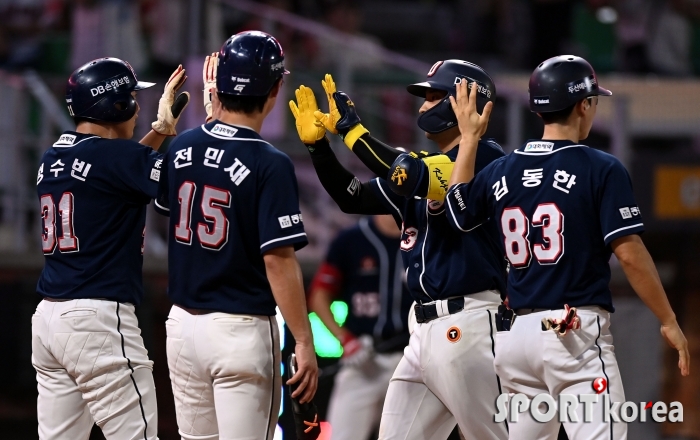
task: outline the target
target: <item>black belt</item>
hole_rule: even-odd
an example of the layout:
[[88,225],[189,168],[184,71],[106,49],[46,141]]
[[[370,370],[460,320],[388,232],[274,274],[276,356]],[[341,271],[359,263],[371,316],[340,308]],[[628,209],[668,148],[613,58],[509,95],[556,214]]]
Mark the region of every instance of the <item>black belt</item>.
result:
[[[439,317],[436,303],[428,304],[427,305],[417,304],[414,307],[417,323],[425,323],[433,320]],[[464,309],[465,300],[463,296],[456,298],[447,299],[447,305],[448,313],[451,314],[458,313]]]
[[527,315],[533,313],[537,313],[550,310],[552,309],[545,309],[539,308],[541,309],[529,308],[522,308],[520,309],[516,309],[515,312],[516,315],[521,316]]

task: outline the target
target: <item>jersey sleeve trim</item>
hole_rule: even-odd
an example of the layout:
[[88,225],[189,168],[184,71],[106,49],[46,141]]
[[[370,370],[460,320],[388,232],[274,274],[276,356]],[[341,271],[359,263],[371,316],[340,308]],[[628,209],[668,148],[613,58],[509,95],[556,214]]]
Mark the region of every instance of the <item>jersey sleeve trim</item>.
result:
[[468,229],[463,229],[457,219],[453,210],[449,197],[446,197],[447,204],[452,218],[454,223],[453,223],[460,231],[465,232],[469,232],[481,226],[484,222],[480,223],[473,227]]
[[159,204],[157,199],[154,199],[154,202],[156,210],[164,211],[160,213],[166,213],[166,214],[170,212],[169,208],[162,206]]
[[267,241],[260,246],[261,249],[263,249],[269,245],[273,243],[279,242],[281,241],[288,240],[300,237],[306,237],[306,233],[302,233],[294,234],[293,235],[282,237]]
[[382,186],[377,180],[376,184],[376,185],[384,197],[388,202],[396,211],[399,217],[403,222],[403,217],[401,212],[399,209],[392,201],[387,195],[382,187]]
[[[606,245],[610,243],[614,238],[616,238],[627,235],[631,235],[637,232],[643,232],[643,222],[638,224],[632,225],[620,228],[613,231],[604,236],[604,241]],[[617,233],[634,228],[642,228],[638,231],[630,231],[629,233],[621,234]]]

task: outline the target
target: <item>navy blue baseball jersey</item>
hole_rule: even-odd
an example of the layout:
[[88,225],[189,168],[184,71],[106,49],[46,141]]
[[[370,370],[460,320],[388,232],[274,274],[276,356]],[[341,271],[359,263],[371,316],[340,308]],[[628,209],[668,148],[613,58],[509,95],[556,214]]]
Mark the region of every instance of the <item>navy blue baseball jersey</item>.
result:
[[609,260],[612,252],[610,243],[619,237],[644,232],[642,217],[634,198],[630,177],[621,163],[609,154],[567,141],[542,141],[529,142],[512,154],[495,162],[476,175],[472,182],[453,186],[448,193],[447,200],[450,221],[456,228],[466,231],[490,217],[495,218],[499,229],[500,245],[511,266],[507,283],[510,308],[531,308],[560,309],[565,305],[576,306],[597,305],[614,312],[609,284],[610,278]]
[[[407,273],[407,283],[414,299],[423,303],[458,296],[462,296],[487,290],[497,290],[505,296],[506,288],[506,262],[497,242],[498,232],[494,221],[486,220],[474,230],[472,234],[464,234],[453,229],[449,224],[445,214],[445,203],[421,199],[407,199],[393,193],[384,179],[377,178],[371,181],[371,186],[380,200],[392,213],[398,224],[402,225],[402,238],[400,247]],[[492,140],[480,142],[477,153],[477,171],[505,154],[499,145]],[[459,147],[455,147],[446,154],[454,161]]]
[[169,214],[169,279],[168,294],[174,303],[191,308],[206,309],[235,314],[274,315],[276,306],[266,274],[263,253],[278,247],[289,246],[299,249],[308,244],[298,200],[298,187],[291,159],[265,141],[252,129],[214,121],[176,136],[165,156],[156,208],[160,213]]
[[157,195],[162,156],[150,148],[133,141],[120,139],[108,139],[69,131],[61,135],[59,139],[42,157],[37,178],[37,187],[42,225],[42,246],[45,259],[45,265],[38,282],[37,291],[41,296],[59,299],[102,298],[139,305],[143,294],[142,279],[143,245],[147,204]]
[[[386,236],[380,232],[370,218],[363,218],[357,225],[340,232],[331,244],[325,260],[317,272],[312,283],[311,291],[319,287],[324,288],[349,305],[349,312],[344,326],[355,335],[371,334],[378,345],[399,335],[405,335],[408,339],[407,322],[408,313],[413,300],[408,291],[399,247],[400,239]],[[405,344],[396,344],[395,349],[402,350]]]

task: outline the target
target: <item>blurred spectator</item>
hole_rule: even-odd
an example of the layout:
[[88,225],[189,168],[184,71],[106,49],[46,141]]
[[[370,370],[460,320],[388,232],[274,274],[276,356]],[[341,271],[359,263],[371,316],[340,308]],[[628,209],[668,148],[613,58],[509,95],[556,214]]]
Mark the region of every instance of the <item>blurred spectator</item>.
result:
[[382,67],[381,42],[377,38],[361,33],[362,15],[357,3],[349,0],[338,0],[334,1],[327,1],[323,11],[325,24],[349,35],[356,37],[357,46],[350,49],[347,45],[339,43],[333,40],[322,38],[316,40],[317,49],[316,54],[312,62],[314,67],[319,69],[349,71],[360,69],[368,70]]
[[0,23],[0,66],[9,69],[19,69],[29,67],[36,67],[40,60],[41,51],[46,31],[60,20],[60,5],[56,9],[56,2],[51,0],[0,0],[0,15],[2,19]]
[[594,10],[604,7],[611,7],[615,11],[616,17],[615,23],[617,70],[630,73],[655,73],[663,75],[682,76],[690,75],[693,67],[691,57],[693,30],[692,20],[700,18],[700,3],[696,0],[587,0],[588,6]]
[[149,36],[153,72],[159,77],[169,77],[178,65],[182,63],[188,50],[188,36],[189,0],[151,0],[144,3],[144,27]]
[[144,44],[139,0],[76,0],[67,3],[72,6],[71,56],[70,69],[72,70],[91,60],[101,57],[107,56],[120,58],[128,61],[136,71],[143,71],[147,66],[147,57]]

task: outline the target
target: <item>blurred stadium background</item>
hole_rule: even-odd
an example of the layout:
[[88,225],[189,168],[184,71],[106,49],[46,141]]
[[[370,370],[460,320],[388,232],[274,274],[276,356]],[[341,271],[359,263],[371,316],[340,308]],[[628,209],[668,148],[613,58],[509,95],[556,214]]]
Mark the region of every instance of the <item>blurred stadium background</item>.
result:
[[[319,184],[303,146],[299,142],[285,102],[302,83],[321,93],[321,76],[328,71],[357,104],[364,123],[378,139],[412,150],[434,150],[414,123],[420,102],[405,91],[405,85],[423,78],[434,61],[451,58],[467,59],[483,66],[496,78],[498,99],[487,135],[495,138],[510,152],[527,138],[541,135],[541,121],[527,110],[527,79],[533,67],[550,56],[567,53],[585,56],[599,72],[599,81],[614,92],[613,98],[600,100],[599,112],[588,144],[616,155],[630,170],[647,229],[644,236],[690,345],[694,373],[682,380],[676,366],[676,355],[662,342],[654,316],[637,299],[614,260],[612,286],[616,303],[613,330],[628,401],[681,401],[684,407],[684,423],[631,425],[629,439],[700,439],[700,319],[694,315],[700,310],[700,29],[700,0],[359,0],[0,0],[0,358],[0,439],[36,439],[36,387],[32,365],[30,317],[40,298],[33,292],[41,264],[38,205],[34,191],[37,160],[63,130],[73,128],[63,103],[65,81],[72,69],[96,57],[115,56],[129,61],[141,79],[163,83],[180,62],[187,68],[193,101],[180,122],[180,131],[199,125],[205,116],[200,104],[202,56],[218,49],[227,36],[242,30],[258,29],[274,34],[284,47],[289,71],[282,98],[263,128],[263,136],[293,158],[301,190],[302,209],[311,245],[298,253],[308,283],[335,232],[358,219],[341,213]],[[147,348],[155,364],[161,440],[178,438],[165,355],[164,324],[170,305],[166,295],[166,235],[164,219],[149,212],[144,271],[146,297],[138,312]],[[342,352],[338,343],[315,318],[314,327],[321,367],[332,366]],[[160,87],[138,93],[141,109],[136,138],[146,133],[156,112]],[[334,144],[336,152],[360,177],[369,175],[340,142]],[[283,403],[278,438],[294,439],[287,402]],[[318,401],[323,416],[334,377],[321,376]],[[336,319],[342,320],[348,306],[335,304]],[[286,336],[287,351],[293,342]]]

